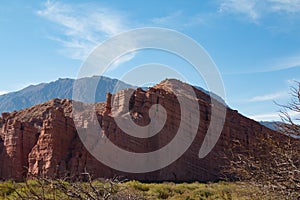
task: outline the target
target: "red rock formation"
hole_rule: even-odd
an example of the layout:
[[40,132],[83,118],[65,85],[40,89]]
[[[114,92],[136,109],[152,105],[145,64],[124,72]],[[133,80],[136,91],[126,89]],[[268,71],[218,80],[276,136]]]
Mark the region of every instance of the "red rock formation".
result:
[[[160,170],[148,173],[138,174],[123,173],[110,168],[99,162],[86,150],[77,134],[71,114],[72,110],[72,101],[56,99],[21,111],[10,113],[3,113],[0,119],[0,178],[22,180],[33,175],[52,177],[61,177],[66,176],[77,177],[86,170],[96,177],[111,177],[115,175],[120,175],[128,178],[151,181],[167,180],[188,181],[197,180],[202,181],[215,180],[219,178],[220,167],[224,166],[226,162],[220,158],[219,153],[225,149],[235,138],[242,141],[244,146],[250,148],[259,143],[258,135],[279,134],[243,116],[237,112],[228,108],[226,119],[222,134],[217,144],[211,153],[203,159],[198,159],[198,153],[209,125],[211,112],[210,97],[202,92],[195,89],[199,105],[201,118],[197,136],[192,144],[182,157],[170,165]],[[173,81],[165,81],[146,91],[136,89],[130,101],[129,107],[133,120],[140,125],[147,125],[150,120],[148,113],[150,106],[157,103],[165,107],[168,117],[164,128],[156,135],[146,139],[136,138],[122,132],[117,126],[111,115],[112,105],[108,105],[111,100],[111,95],[108,95],[108,103],[97,103],[96,107],[98,118],[104,133],[112,142],[126,150],[136,152],[148,152],[156,150],[169,143],[175,135],[180,121],[180,108],[176,97],[168,87]],[[91,114],[83,111],[80,116],[90,118]],[[87,121],[83,121],[81,125],[83,129],[86,125]],[[122,98],[122,91],[117,94]]]

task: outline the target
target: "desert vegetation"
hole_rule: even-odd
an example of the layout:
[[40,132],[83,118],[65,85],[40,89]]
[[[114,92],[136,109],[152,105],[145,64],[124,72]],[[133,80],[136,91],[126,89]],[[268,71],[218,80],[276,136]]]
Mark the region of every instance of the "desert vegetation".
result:
[[251,186],[243,182],[229,183],[225,182],[213,183],[177,183],[143,183],[136,181],[121,182],[115,179],[113,180],[96,180],[84,182],[69,182],[62,180],[56,180],[38,179],[36,180],[29,180],[23,183],[17,183],[9,181],[3,182],[0,185],[0,199],[19,199],[23,200],[36,199],[50,200],[61,199],[74,199],[83,200],[87,199],[91,200],[114,199],[176,199],[186,199],[188,200],[199,199],[264,199],[259,196],[259,188]]

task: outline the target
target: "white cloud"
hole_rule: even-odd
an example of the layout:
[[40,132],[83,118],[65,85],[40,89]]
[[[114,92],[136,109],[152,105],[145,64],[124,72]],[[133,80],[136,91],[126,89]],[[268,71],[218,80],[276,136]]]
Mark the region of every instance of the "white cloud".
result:
[[98,5],[90,4],[77,4],[71,5],[59,2],[47,1],[45,4],[43,9],[36,12],[39,15],[59,26],[59,33],[48,37],[60,43],[63,47],[59,52],[74,59],[79,59],[81,60],[87,57],[90,52],[98,45],[105,40],[117,34],[129,29],[127,25],[125,14],[106,7],[99,7]]
[[293,86],[298,82],[299,82],[300,79],[295,78],[291,78],[291,79],[286,80],[287,84],[291,85],[289,86]]
[[300,67],[300,54],[296,54],[296,55],[287,56],[279,58],[268,60],[264,67],[261,67],[261,69],[255,70],[249,69],[251,70],[241,72],[237,72],[227,73],[229,75],[248,74],[263,73],[280,71],[281,70],[285,70]]
[[254,115],[248,117],[252,119],[253,119],[257,121],[280,121],[281,117],[280,119],[279,113],[275,112],[276,113],[269,113]]
[[[272,113],[267,113],[259,114],[250,116],[248,117],[257,121],[281,121],[280,113],[279,112],[276,112]],[[293,118],[294,117],[299,116],[299,113],[294,111],[290,111],[288,112],[289,116]]]
[[131,60],[136,56],[136,52],[133,52],[126,54],[123,56],[122,56],[119,58],[113,63],[112,64],[109,68],[108,71],[111,71],[115,69],[119,66],[120,66],[121,63],[124,63]]
[[194,15],[190,16],[185,15],[182,10],[178,10],[178,11],[171,13],[168,15],[161,17],[157,17],[150,20],[153,25],[156,26],[160,26],[172,28],[177,29],[182,29],[196,25],[205,23],[204,17],[199,14]]
[[7,91],[0,91],[0,95],[2,95],[8,93]]
[[295,55],[286,57],[283,58],[277,59],[273,61],[274,63],[272,67],[272,71],[276,71],[280,70],[293,68],[298,67],[300,67],[300,55]]
[[257,4],[256,0],[223,0],[219,8],[219,12],[224,13],[228,13],[241,14],[246,16],[254,22],[256,22],[259,18],[260,16],[256,8],[256,4]]
[[177,11],[175,12],[174,12],[166,16],[162,17],[153,18],[151,21],[156,24],[167,24],[172,22],[172,23],[176,22],[177,24],[177,19],[182,17],[183,13],[182,15],[182,11]]
[[268,1],[270,4],[270,9],[275,12],[280,11],[288,13],[295,13],[300,11],[300,1],[298,0],[268,0]]
[[266,65],[269,67],[262,68],[262,70],[249,71],[245,72],[231,73],[234,74],[250,74],[259,73],[274,72],[282,70],[285,70],[300,67],[300,54],[296,55],[295,55],[278,58],[270,60]]
[[263,0],[265,1],[257,0],[220,0],[219,12],[223,13],[227,13],[243,15],[245,16],[251,21],[255,23],[258,23],[260,19],[266,15],[280,12],[286,14],[296,14],[300,12],[300,1],[298,0]]
[[263,95],[261,96],[256,96],[250,99],[249,98],[249,102],[256,102],[269,101],[277,99],[282,98],[288,95],[286,92],[278,92],[276,93]]

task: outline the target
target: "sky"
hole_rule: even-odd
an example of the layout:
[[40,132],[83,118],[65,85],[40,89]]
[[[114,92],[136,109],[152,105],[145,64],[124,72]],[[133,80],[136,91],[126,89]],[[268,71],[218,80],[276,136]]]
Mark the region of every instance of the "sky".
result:
[[[169,1],[149,0],[140,1],[136,0],[124,1],[120,0],[108,1],[68,1],[12,0],[1,2],[0,7],[0,65],[1,69],[0,82],[0,94],[16,91],[33,84],[53,81],[59,78],[76,78],[84,61],[96,46],[116,35],[135,28],[152,27],[158,27],[172,29],[184,34],[193,39],[203,47],[213,60],[220,71],[226,93],[226,102],[232,108],[253,119],[266,121],[279,120],[279,113],[280,107],[274,103],[285,104],[291,99],[290,87],[296,85],[295,81],[300,81],[300,0],[192,0],[188,1],[178,0]],[[207,88],[203,80],[193,79],[190,66],[181,59],[169,53],[155,50],[143,50],[121,57],[105,75],[114,78],[120,78],[125,71],[146,63],[158,63],[175,67],[184,71],[191,84]],[[157,70],[146,74],[155,77]],[[132,84],[136,84],[133,79]]]

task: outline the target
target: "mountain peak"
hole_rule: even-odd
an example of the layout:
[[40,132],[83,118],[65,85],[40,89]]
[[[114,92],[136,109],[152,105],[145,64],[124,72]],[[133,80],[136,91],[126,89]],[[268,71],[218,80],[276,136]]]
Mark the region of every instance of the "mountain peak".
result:
[[171,92],[175,90],[178,91],[180,91],[185,90],[183,91],[188,91],[187,89],[191,87],[193,87],[194,89],[194,87],[188,84],[176,79],[166,79],[162,81],[158,84],[153,87],[153,88],[157,89],[161,89]]
[[172,79],[166,79],[162,81],[153,87],[157,88],[160,87],[168,86],[171,87],[169,86],[180,85],[189,85],[185,83],[180,80],[171,78]]

